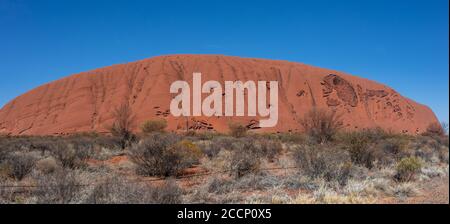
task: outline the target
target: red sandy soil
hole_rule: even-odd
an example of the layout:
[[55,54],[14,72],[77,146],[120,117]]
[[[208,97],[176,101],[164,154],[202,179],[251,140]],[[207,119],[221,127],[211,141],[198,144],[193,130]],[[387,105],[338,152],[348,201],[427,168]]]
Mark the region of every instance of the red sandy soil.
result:
[[353,130],[371,127],[380,127],[388,130],[413,134],[423,132],[431,122],[437,122],[436,116],[429,108],[404,97],[389,87],[369,80],[335,71],[293,62],[232,57],[217,55],[172,55],[152,58],[136,62],[111,66],[70,76],[39,87],[14,99],[0,110],[0,134],[23,135],[62,135],[77,132],[87,132],[91,131],[106,132],[113,121],[113,109],[126,102],[130,104],[136,117],[135,130],[139,130],[139,125],[146,120],[161,118],[168,120],[169,130],[179,131],[188,129],[226,131],[228,123],[232,120],[246,124],[253,129],[258,123],[259,117],[204,117],[178,118],[171,115],[169,109],[171,101],[176,94],[169,94],[169,87],[175,80],[186,80],[192,85],[192,72],[202,72],[202,83],[211,80],[219,81],[223,85],[225,81],[279,81],[279,119],[277,127],[254,130],[260,132],[274,132],[301,131],[298,121],[314,106],[331,109],[342,115],[346,129]]

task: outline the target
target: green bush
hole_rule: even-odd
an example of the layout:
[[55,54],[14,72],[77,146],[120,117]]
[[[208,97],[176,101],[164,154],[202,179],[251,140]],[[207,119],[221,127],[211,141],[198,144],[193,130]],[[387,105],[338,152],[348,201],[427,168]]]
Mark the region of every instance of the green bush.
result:
[[197,165],[203,155],[203,153],[199,147],[195,144],[192,142],[188,140],[184,140],[172,146],[172,150],[181,154],[182,159],[183,167],[189,167],[193,165]]
[[375,159],[373,148],[371,146],[371,141],[370,136],[365,132],[351,132],[349,133],[343,133],[340,137],[344,148],[349,152],[352,162],[358,165],[364,166],[370,169],[373,167],[373,163]]
[[414,157],[407,157],[409,158],[404,158],[398,162],[396,169],[396,172],[395,179],[402,182],[407,182],[413,180],[415,175],[420,171],[422,167],[422,163],[418,158]]
[[156,132],[164,132],[167,127],[167,121],[163,119],[158,119],[160,120],[151,120],[144,122],[141,126],[141,131],[146,134]]

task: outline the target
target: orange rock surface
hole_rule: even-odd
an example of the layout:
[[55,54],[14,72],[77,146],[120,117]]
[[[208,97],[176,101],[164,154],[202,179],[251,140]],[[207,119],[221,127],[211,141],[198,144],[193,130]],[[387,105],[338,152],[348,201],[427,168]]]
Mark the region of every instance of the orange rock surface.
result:
[[139,131],[139,125],[146,120],[161,118],[168,120],[168,130],[181,131],[188,129],[203,130],[227,131],[228,124],[231,120],[244,123],[250,128],[256,128],[259,117],[174,117],[169,113],[170,102],[176,94],[169,93],[169,88],[172,82],[178,80],[185,80],[192,84],[192,72],[202,72],[202,83],[211,80],[215,80],[220,82],[241,80],[246,81],[250,80],[279,81],[279,119],[277,127],[257,129],[256,132],[274,132],[303,131],[298,122],[313,106],[334,110],[342,116],[345,129],[354,130],[373,127],[380,127],[386,130],[413,134],[423,132],[431,122],[437,122],[437,118],[429,108],[404,97],[389,87],[369,80],[335,71],[292,62],[272,60],[252,59],[215,55],[173,55],[157,57],[126,64],[116,65],[74,75],[41,86],[18,97],[4,106],[0,111],[0,133],[15,135],[59,135],[80,132],[96,131],[103,133],[109,132],[107,127],[113,122],[113,110],[125,102],[129,102],[136,117],[134,130]]

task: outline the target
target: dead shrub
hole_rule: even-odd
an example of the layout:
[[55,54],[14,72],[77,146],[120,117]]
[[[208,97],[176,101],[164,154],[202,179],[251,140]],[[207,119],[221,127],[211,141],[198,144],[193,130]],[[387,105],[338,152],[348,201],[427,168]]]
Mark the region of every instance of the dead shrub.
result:
[[300,145],[294,152],[294,159],[296,164],[301,172],[307,176],[313,178],[323,178],[327,181],[336,181],[342,185],[346,185],[351,173],[352,164],[348,155],[345,151],[334,148],[330,146],[318,145]]
[[1,165],[1,172],[5,175],[18,181],[22,180],[23,178],[31,172],[35,164],[36,160],[33,156],[25,154],[20,153],[14,153],[6,156]]
[[125,103],[113,110],[114,122],[110,128],[111,134],[119,139],[119,143],[122,149],[124,149],[132,144],[132,142],[136,140],[136,136],[132,132],[132,128],[135,122],[135,117],[132,111],[131,107],[129,103]]
[[74,172],[69,170],[59,170],[49,175],[40,175],[35,177],[37,184],[35,195],[37,199],[38,204],[64,204],[73,203],[82,187]]
[[427,136],[444,136],[446,135],[446,131],[445,131],[443,126],[440,124],[436,122],[437,123],[433,123],[429,124],[426,130],[422,135]]
[[52,153],[56,159],[60,162],[63,167],[73,169],[84,168],[86,165],[86,160],[92,157],[93,153],[94,153],[93,146],[83,141],[55,141],[52,147]]
[[323,144],[323,143],[331,141],[337,133],[342,127],[341,116],[337,115],[336,112],[323,109],[315,108],[315,107],[305,114],[304,118],[300,120],[300,123],[303,127],[305,131],[312,139],[318,143]]
[[398,137],[393,137],[386,139],[379,144],[386,153],[390,154],[396,158],[396,159],[400,159],[408,154],[407,149],[408,149],[409,141],[406,136],[396,136]]
[[259,172],[261,163],[260,159],[258,155],[258,150],[252,142],[246,142],[242,144],[242,148],[234,150],[230,163],[230,169],[231,173],[234,177],[239,178],[251,173],[255,173]]
[[181,196],[182,192],[174,180],[165,181],[163,185],[155,187],[142,183],[134,183],[129,181],[116,178],[112,178],[96,186],[87,199],[85,203],[90,204],[178,204],[182,202]]
[[36,162],[36,166],[37,170],[38,170],[45,174],[50,174],[54,172],[60,168],[56,160],[52,157],[48,157],[48,158],[43,159]]
[[164,132],[167,127],[167,121],[163,119],[160,119],[156,120],[151,120],[144,122],[141,126],[141,131],[145,134],[147,134],[155,132]]
[[229,124],[230,134],[232,136],[236,138],[246,137],[248,130],[248,128],[242,124],[238,123],[233,123],[233,122]]
[[268,162],[274,162],[275,158],[279,155],[280,155],[283,149],[283,147],[280,141],[275,140],[271,140],[263,139],[259,141],[259,143],[260,147],[259,152],[260,153],[270,161]]
[[222,149],[222,147],[220,145],[216,144],[213,143],[215,142],[208,142],[210,143],[202,144],[201,143],[200,147],[204,155],[205,155],[210,159],[211,159],[217,156]]

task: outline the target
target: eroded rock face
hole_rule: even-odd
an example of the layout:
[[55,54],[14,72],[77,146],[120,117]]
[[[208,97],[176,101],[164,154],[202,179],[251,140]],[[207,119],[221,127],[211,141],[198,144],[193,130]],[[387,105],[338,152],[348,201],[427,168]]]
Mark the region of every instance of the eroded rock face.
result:
[[[276,132],[303,131],[298,122],[313,106],[334,110],[341,114],[346,129],[356,129],[379,127],[396,132],[411,133],[421,133],[431,122],[438,122],[435,116],[429,108],[404,97],[386,86],[364,79],[329,70],[292,62],[231,57],[216,55],[175,55],[157,57],[132,63],[111,66],[75,75],[44,85],[18,97],[0,109],[0,133],[16,135],[56,135],[87,131],[108,132],[107,128],[113,121],[112,110],[125,102],[129,102],[136,116],[135,131],[146,120],[160,118],[168,120],[169,129],[174,131],[193,130],[211,130],[226,132],[229,121],[240,122],[257,132]],[[216,80],[222,83],[226,81],[255,81],[262,80],[279,82],[279,124],[273,128],[258,128],[259,117],[173,117],[169,110],[170,102],[175,95],[169,93],[169,87],[174,80],[186,80],[192,85],[192,72],[201,72],[203,81]]]

